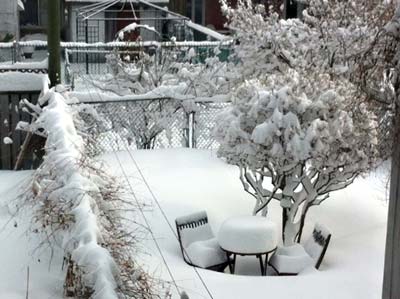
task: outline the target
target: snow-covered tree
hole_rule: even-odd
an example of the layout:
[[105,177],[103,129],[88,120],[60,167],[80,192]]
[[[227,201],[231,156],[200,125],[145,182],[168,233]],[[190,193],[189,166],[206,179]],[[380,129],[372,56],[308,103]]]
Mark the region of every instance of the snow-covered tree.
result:
[[[235,51],[238,62],[235,72],[243,75],[236,80],[237,86],[232,93],[232,107],[221,115],[216,134],[220,144],[219,155],[226,158],[228,162],[239,166],[241,180],[246,191],[256,198],[254,214],[266,215],[268,206],[272,199],[279,200],[283,210],[283,238],[287,244],[300,240],[305,219],[309,208],[318,205],[328,197],[330,192],[344,188],[353,182],[357,176],[371,169],[378,162],[377,147],[377,123],[374,115],[363,102],[365,98],[358,93],[357,87],[349,78],[343,56],[339,63],[334,62],[334,46],[340,47],[335,38],[321,34],[320,28],[298,20],[279,20],[277,13],[267,12],[263,6],[253,6],[249,0],[239,1],[236,9],[231,8],[222,0],[222,7],[228,18],[228,25],[233,30],[238,41]],[[342,27],[335,25],[339,34]]]
[[327,76],[318,76],[311,78],[301,78],[293,70],[286,74],[271,78],[268,83],[249,82],[240,87],[232,97],[233,105],[221,117],[216,135],[221,144],[218,154],[240,168],[240,177],[246,191],[255,197],[256,203],[253,213],[266,215],[268,206],[272,199],[279,200],[284,212],[284,240],[289,243],[301,237],[302,228],[309,208],[318,205],[328,197],[330,192],[344,188],[353,182],[358,175],[370,169],[375,163],[377,137],[375,117],[368,111],[363,103],[349,102],[346,97],[351,86],[344,84],[331,90],[332,83]]

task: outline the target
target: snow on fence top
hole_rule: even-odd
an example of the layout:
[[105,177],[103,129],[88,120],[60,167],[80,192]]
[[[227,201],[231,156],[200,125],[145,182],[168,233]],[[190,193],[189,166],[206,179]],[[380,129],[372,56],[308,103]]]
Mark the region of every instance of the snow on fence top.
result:
[[[172,42],[159,42],[155,41],[133,42],[123,42],[125,41],[103,43],[103,42],[94,43],[76,42],[61,42],[61,48],[103,48],[126,47],[189,47],[207,47],[228,46],[232,45],[232,40],[225,40],[223,41],[194,41]],[[29,41],[22,41],[16,42],[0,43],[0,48],[12,48],[17,45],[20,47],[47,47],[47,41],[35,40],[31,40]]]
[[4,63],[0,63],[0,70],[28,70],[43,69],[47,69],[48,67],[48,60],[47,58],[41,61],[25,62],[19,62],[11,64],[8,62]]
[[40,91],[44,90],[45,86],[47,86],[49,82],[48,76],[44,74],[23,73],[17,72],[8,72],[6,73],[0,73],[0,92],[31,91]]
[[133,101],[156,100],[172,99],[182,101],[191,101],[195,100],[197,102],[210,102],[221,103],[230,102],[230,98],[226,95],[220,94],[215,95],[211,97],[204,97],[196,96],[188,94],[184,94],[178,90],[180,88],[174,88],[174,86],[161,86],[152,91],[150,91],[144,94],[130,95],[116,95],[111,93],[107,93],[96,90],[92,90],[81,92],[77,91],[69,92],[69,97],[72,99],[77,99],[81,103],[90,103],[94,104],[108,102],[120,102]]

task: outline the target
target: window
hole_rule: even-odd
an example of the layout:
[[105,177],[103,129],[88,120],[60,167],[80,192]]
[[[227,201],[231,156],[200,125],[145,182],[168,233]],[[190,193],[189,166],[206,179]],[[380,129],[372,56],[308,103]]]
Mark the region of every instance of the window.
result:
[[204,25],[205,0],[187,0],[186,11],[186,16],[190,18],[193,22],[203,25]]
[[47,25],[47,12],[48,0],[25,0],[24,3],[25,10],[21,12],[21,25],[24,26],[33,26],[46,27]]

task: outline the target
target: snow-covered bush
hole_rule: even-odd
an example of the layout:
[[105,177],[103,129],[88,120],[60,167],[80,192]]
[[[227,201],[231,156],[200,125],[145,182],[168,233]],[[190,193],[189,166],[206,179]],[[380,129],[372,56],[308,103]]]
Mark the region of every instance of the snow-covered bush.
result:
[[142,101],[101,105],[99,112],[110,116],[110,127],[129,143],[135,142],[137,148],[144,149],[153,149],[159,135],[165,131],[167,136],[170,136],[171,123],[175,121],[182,111],[186,114],[202,109],[201,105],[194,105],[194,101],[217,100],[225,99],[231,84],[228,77],[225,63],[221,63],[217,57],[207,58],[204,64],[191,63],[195,50],[187,48],[187,56],[182,63],[180,62],[175,51],[171,50],[165,50],[160,57],[159,53],[152,56],[141,50],[135,60],[124,59],[117,53],[108,54],[108,60],[112,73],[102,78],[92,82],[94,86],[102,91],[119,96],[133,95],[142,97]]
[[[273,199],[279,200],[285,214],[283,221],[284,229],[284,240],[289,243],[300,238],[306,215],[310,207],[318,205],[328,197],[330,192],[346,187],[360,174],[370,169],[376,162],[376,148],[377,138],[375,115],[368,111],[363,103],[349,102],[346,96],[352,87],[348,85],[337,86],[330,81],[328,76],[316,76],[312,78],[300,78],[293,70],[284,75],[272,76],[262,84],[258,81],[248,82],[239,87],[232,97],[233,106],[221,115],[215,137],[220,141],[219,155],[226,158],[228,162],[239,166],[241,179],[246,191],[256,198],[256,203],[253,213],[266,215],[269,203]],[[331,85],[335,85],[337,89],[331,89]]]
[[[45,148],[46,152],[42,164],[35,172],[32,183],[32,192],[26,196],[38,210],[36,218],[37,227],[34,231],[43,232],[50,247],[60,245],[65,253],[65,261],[68,266],[64,295],[79,298],[152,298],[156,296],[149,277],[133,259],[135,244],[135,237],[126,231],[122,218],[117,211],[123,204],[117,182],[103,171],[104,166],[90,159],[85,153],[85,140],[77,129],[81,127],[78,120],[78,111],[67,105],[65,98],[59,93],[52,90],[45,93],[37,106],[30,105],[29,109],[34,109],[38,116],[37,120],[31,125],[30,131],[39,133],[47,137]],[[44,108],[39,105],[47,104]]]
[[[360,95],[346,68],[344,52],[339,55],[339,60],[333,59],[342,44],[337,41],[344,37],[337,34],[345,31],[340,24],[336,24],[336,31],[324,35],[319,26],[311,25],[300,20],[280,20],[276,13],[266,11],[263,6],[255,6],[248,0],[239,1],[237,9],[230,8],[225,0],[221,0],[223,10],[228,18],[228,26],[233,30],[238,43],[235,47],[235,53],[239,60],[232,73],[241,74],[241,78],[236,76],[236,86],[231,94],[233,106],[221,115],[216,132],[220,144],[219,155],[240,168],[240,176],[245,190],[256,198],[254,213],[267,214],[268,205],[272,199],[279,200],[283,210],[283,239],[288,244],[300,240],[306,216],[310,207],[318,205],[328,197],[330,192],[347,187],[359,175],[374,167],[379,160],[377,148],[378,139],[376,117],[363,102],[365,97]],[[328,1],[314,1],[319,3],[329,5]],[[354,28],[344,23],[344,27]]]

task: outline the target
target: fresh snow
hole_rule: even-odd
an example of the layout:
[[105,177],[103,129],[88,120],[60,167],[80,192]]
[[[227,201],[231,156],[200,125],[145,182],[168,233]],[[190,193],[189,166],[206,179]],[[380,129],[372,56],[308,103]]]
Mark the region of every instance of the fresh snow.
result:
[[[388,173],[380,168],[376,173],[358,180],[346,189],[332,193],[332,200],[310,210],[303,238],[309,238],[315,222],[326,224],[332,233],[332,240],[320,270],[309,269],[295,277],[259,276],[259,261],[253,257],[237,257],[236,275],[198,269],[200,274],[216,299],[265,299],[265,293],[275,299],[379,299],[381,295],[387,213],[385,198],[385,186]],[[230,217],[252,213],[253,199],[242,190],[236,167],[227,165],[216,157],[214,152],[204,150],[172,149],[171,150],[133,151],[133,155],[174,229],[174,218],[206,209],[212,230],[217,234],[222,223]],[[64,275],[61,269],[62,254],[56,250],[52,259],[50,251],[37,250],[39,236],[28,231],[33,211],[24,208],[14,218],[16,197],[27,185],[32,172],[0,171],[0,223],[2,230],[0,237],[0,298],[15,299],[25,298],[27,265],[30,269],[29,299],[61,299]],[[123,166],[138,197],[153,208],[146,208],[146,215],[164,256],[181,290],[185,290],[192,299],[209,298],[194,270],[183,261],[178,242],[162,216],[127,152],[119,152],[118,157],[124,162]],[[166,270],[153,242],[149,239],[143,243],[142,263],[157,276],[170,281]],[[126,183],[113,153],[104,156],[113,173],[119,176],[122,184]],[[277,202],[271,202],[269,219],[279,225],[281,220],[281,208]],[[133,217],[127,210],[127,216]]]
[[31,209],[29,205],[24,205],[17,197],[25,191],[32,176],[32,171],[0,171],[0,266],[0,298],[9,299],[17,299],[26,298],[27,286],[27,271],[29,267],[29,284],[28,289],[29,299],[63,299],[63,286],[65,274],[62,269],[63,257],[63,253],[55,248],[53,252],[46,244],[41,246],[42,237],[32,231],[32,218],[35,211]]
[[[331,193],[332,198],[321,206],[310,208],[304,233],[304,241],[309,237],[316,222],[326,225],[332,233],[332,240],[320,270],[309,269],[297,277],[260,276],[259,261],[253,257],[237,257],[236,275],[213,272],[199,269],[200,274],[215,298],[222,299],[265,299],[266,294],[274,299],[377,299],[381,298],[387,213],[387,206],[385,200],[385,187],[388,172],[381,169],[366,178],[359,178],[354,184],[343,190]],[[171,150],[133,151],[133,155],[165,213],[174,230],[174,222],[175,218],[203,210],[207,211],[208,217],[213,230],[217,234],[222,224],[228,217],[252,214],[253,198],[244,192],[238,178],[238,169],[219,160],[214,153],[206,150],[172,149]],[[166,222],[127,152],[119,152],[118,157],[123,162],[123,167],[138,197],[153,208],[146,210],[146,215],[164,256],[181,290],[185,290],[191,299],[209,298],[194,270],[183,261],[178,241]],[[143,244],[144,252],[142,261],[155,275],[170,280],[167,272],[153,242],[150,239]],[[268,217],[280,227],[282,210],[278,202],[274,201],[270,205]],[[126,183],[114,154],[110,153],[104,156],[116,175],[120,176],[120,182]]]
[[313,260],[307,253],[304,249],[304,247],[299,244],[295,244],[290,246],[284,247],[279,247],[276,251],[271,257],[270,261],[273,266],[281,273],[294,273],[292,274],[301,273],[304,269],[308,270],[315,265]]
[[47,58],[41,61],[26,62],[22,62],[10,63],[11,62],[4,63],[0,63],[0,69],[13,70],[19,70],[24,69],[22,70],[29,69],[47,69],[48,67],[48,60]]
[[18,72],[9,72],[5,73],[0,73],[0,92],[9,91],[16,91],[14,90],[23,91],[41,91],[44,86],[48,84],[48,76],[43,74],[20,73]]
[[277,247],[278,239],[277,228],[276,224],[264,217],[254,216],[241,216],[237,217],[231,217],[224,221],[218,233],[218,240],[222,248],[231,252],[248,254],[263,253],[273,250]]
[[13,143],[13,140],[9,137],[4,137],[3,139],[3,143],[8,145]]

